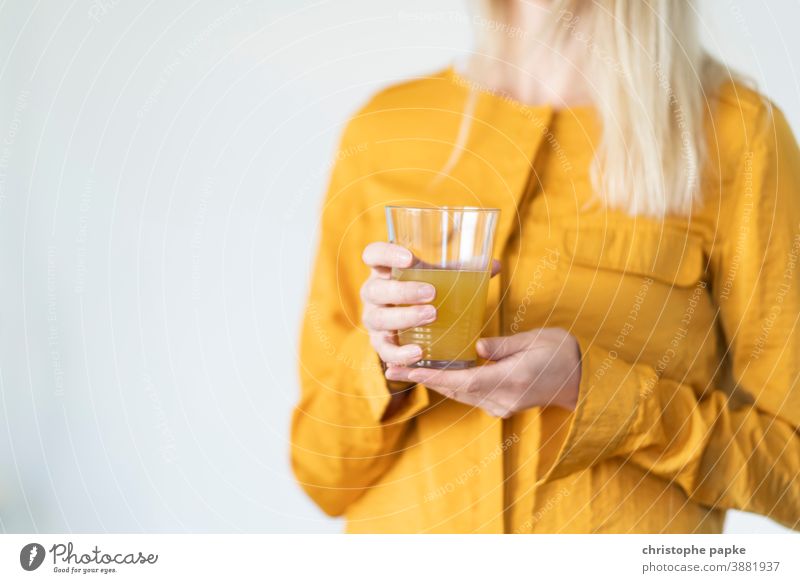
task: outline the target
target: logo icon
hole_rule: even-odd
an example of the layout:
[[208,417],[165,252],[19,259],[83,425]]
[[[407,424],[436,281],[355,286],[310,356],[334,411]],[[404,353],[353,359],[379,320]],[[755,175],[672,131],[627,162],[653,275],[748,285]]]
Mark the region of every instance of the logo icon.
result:
[[37,569],[44,561],[46,553],[44,547],[37,543],[29,543],[23,547],[20,553],[20,563],[23,569],[27,571],[32,571]]

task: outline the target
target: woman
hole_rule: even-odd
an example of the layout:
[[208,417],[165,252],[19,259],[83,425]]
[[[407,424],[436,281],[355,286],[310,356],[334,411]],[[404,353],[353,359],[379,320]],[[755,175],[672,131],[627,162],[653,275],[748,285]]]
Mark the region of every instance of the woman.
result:
[[[691,3],[608,0],[540,3],[497,0],[474,19],[483,41],[466,66],[390,87],[373,98],[348,124],[322,215],[320,246],[301,341],[302,396],[293,418],[292,461],[299,482],[320,507],[330,515],[345,515],[349,532],[602,532],[713,533],[722,531],[726,508],[758,512],[794,529],[800,525],[800,354],[798,268],[800,253],[800,153],[783,114],[761,96],[733,79],[699,47]],[[490,291],[487,329],[477,348],[485,365],[462,371],[436,371],[409,366],[421,357],[417,346],[397,346],[394,332],[432,320],[433,289],[423,283],[390,281],[390,268],[408,266],[411,254],[386,242],[383,207],[387,204],[468,205],[502,208],[496,249],[501,266]]]

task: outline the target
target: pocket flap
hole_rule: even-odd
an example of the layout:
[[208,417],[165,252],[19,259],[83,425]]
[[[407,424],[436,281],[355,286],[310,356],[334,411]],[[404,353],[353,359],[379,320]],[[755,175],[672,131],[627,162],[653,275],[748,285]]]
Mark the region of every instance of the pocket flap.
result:
[[683,287],[692,286],[700,280],[704,273],[702,242],[699,236],[673,227],[638,225],[632,226],[611,225],[600,227],[570,228],[565,231],[565,245],[567,255],[575,265],[613,270],[652,278],[671,285]]

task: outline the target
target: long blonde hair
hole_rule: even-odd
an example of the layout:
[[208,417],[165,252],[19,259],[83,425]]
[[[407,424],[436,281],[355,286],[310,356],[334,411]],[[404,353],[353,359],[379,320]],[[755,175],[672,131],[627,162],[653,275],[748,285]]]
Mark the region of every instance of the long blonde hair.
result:
[[[708,95],[723,79],[727,71],[703,50],[698,34],[696,9],[691,0],[555,0],[550,7],[551,17],[544,30],[534,41],[540,46],[546,42],[550,50],[557,51],[566,42],[577,41],[585,45],[591,73],[590,84],[602,128],[602,134],[592,169],[594,188],[607,206],[633,214],[660,217],[670,214],[687,215],[699,198],[700,174],[707,156],[704,120],[709,104]],[[509,43],[525,42],[526,35],[508,24],[508,0],[480,0],[479,15],[475,20],[479,34],[476,54],[491,66],[507,58]],[[470,113],[466,112],[450,165],[456,161],[468,133]],[[474,87],[465,107],[475,108]]]

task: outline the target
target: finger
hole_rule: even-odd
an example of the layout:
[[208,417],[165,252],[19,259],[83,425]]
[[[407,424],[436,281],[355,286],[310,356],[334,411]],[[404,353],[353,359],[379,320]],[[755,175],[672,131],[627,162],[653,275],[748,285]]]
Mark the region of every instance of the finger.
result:
[[[400,346],[384,338],[376,342],[376,349],[381,360],[387,365],[387,369],[394,367],[401,367],[413,364],[421,359],[422,355],[422,350],[420,346],[413,344],[409,344]],[[402,380],[400,379],[389,379],[392,380]]]
[[496,259],[493,259],[492,262],[491,273],[491,277],[493,277],[498,274],[501,270],[502,265],[500,260]]
[[387,363],[387,368],[385,372],[385,376],[388,380],[407,382],[413,382],[408,377],[409,373],[415,369],[400,365]]
[[395,307],[375,307],[364,312],[364,323],[368,329],[375,331],[390,331],[403,330],[432,323],[436,318],[436,309],[431,305],[421,305],[417,306]]
[[460,393],[487,393],[494,389],[497,383],[492,366],[482,366],[459,370],[439,370],[423,368],[412,369],[408,374],[409,381],[420,383],[439,391],[447,391],[447,396],[451,396],[451,392]]
[[530,337],[525,333],[520,333],[509,336],[482,338],[477,342],[476,347],[479,356],[484,359],[496,361],[510,356],[527,348],[530,344]]
[[425,282],[402,281],[375,278],[371,278],[362,286],[361,293],[362,299],[367,303],[382,305],[389,304],[410,304],[429,303],[434,299],[436,290],[434,286]]
[[[492,416],[500,418],[509,418],[513,412],[511,408],[496,401],[493,392],[498,382],[498,377],[503,377],[498,370],[480,371],[473,369],[466,371],[436,371],[431,369],[400,367],[389,367],[385,374],[387,379],[392,380],[424,384],[428,388],[441,394],[445,397],[469,405],[481,408]],[[484,369],[497,367],[489,365],[478,368]],[[470,373],[463,375],[453,373]]]
[[476,405],[481,401],[481,396],[467,391],[460,385],[456,388],[457,383],[444,383],[453,386],[446,386],[437,384],[432,380],[430,384],[419,379],[423,378],[428,379],[432,378],[426,373],[435,373],[442,372],[431,369],[419,368],[412,368],[401,366],[392,366],[386,369],[386,377],[391,380],[410,382],[425,384],[427,387],[440,393],[446,397],[470,404]]
[[387,267],[404,268],[408,267],[412,264],[413,258],[413,254],[407,249],[401,246],[389,243],[381,242],[373,242],[366,246],[362,254],[362,259],[366,265],[375,268]]

